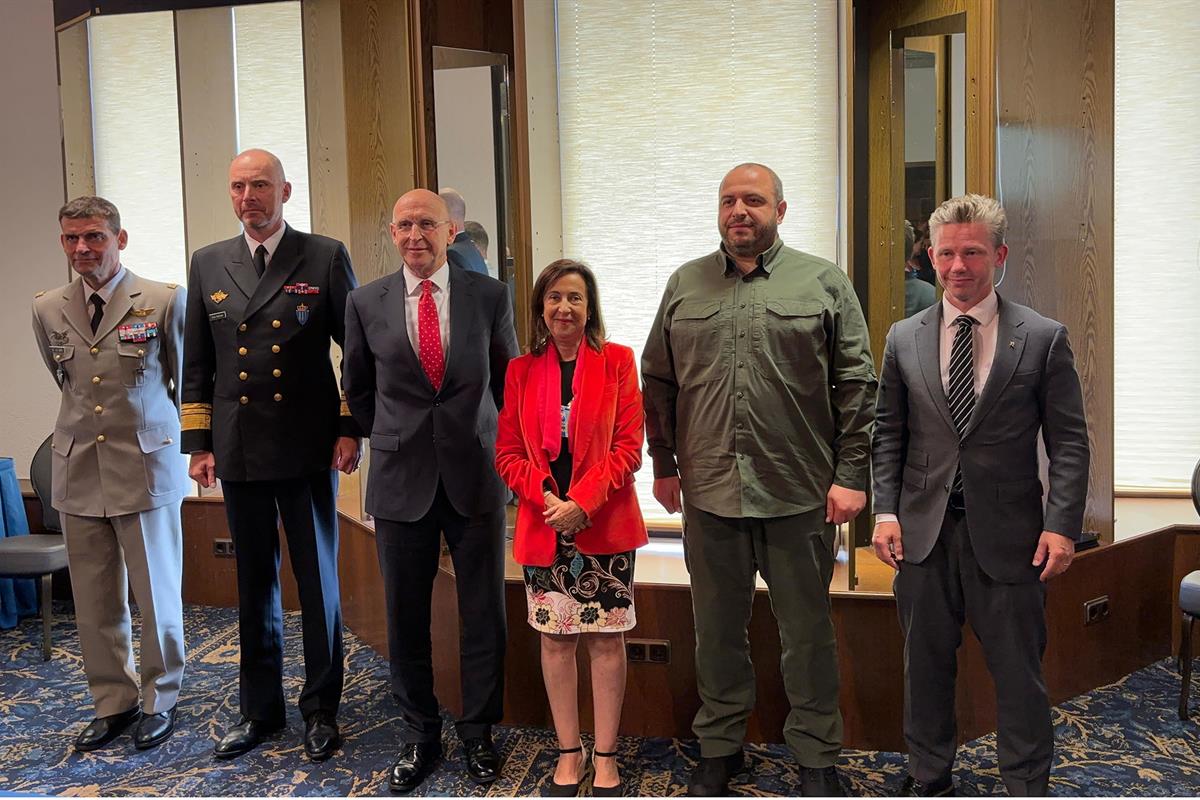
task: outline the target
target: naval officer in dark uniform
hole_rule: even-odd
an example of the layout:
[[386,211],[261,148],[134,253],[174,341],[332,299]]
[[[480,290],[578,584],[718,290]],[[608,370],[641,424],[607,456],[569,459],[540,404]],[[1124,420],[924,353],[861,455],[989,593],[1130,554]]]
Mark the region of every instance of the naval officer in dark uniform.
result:
[[245,753],[286,723],[282,681],[282,616],[280,594],[278,525],[281,518],[301,601],[306,680],[298,702],[305,721],[304,751],[314,762],[329,758],[342,743],[335,719],[343,687],[344,664],[338,576],[337,469],[349,474],[357,468],[361,452],[360,432],[342,400],[330,356],[330,339],[342,346],[346,297],[356,283],[346,248],[336,240],[293,230],[282,219],[282,207],[292,193],[278,158],[263,150],[248,150],[233,159],[228,177],[232,204],[245,232],[197,251],[191,261],[185,334],[181,449],[191,455],[190,475],[206,488],[220,478],[236,556],[239,600],[241,720],[216,744],[215,755],[224,759]]

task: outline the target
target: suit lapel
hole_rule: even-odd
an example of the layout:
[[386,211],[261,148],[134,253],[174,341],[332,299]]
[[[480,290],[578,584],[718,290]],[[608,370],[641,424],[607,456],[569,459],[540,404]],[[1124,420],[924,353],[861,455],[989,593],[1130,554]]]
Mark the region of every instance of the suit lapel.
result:
[[253,264],[252,258],[243,234],[233,239],[228,241],[229,249],[225,269],[237,287],[241,290],[248,300],[253,296],[259,283]]
[[[301,240],[299,235],[288,226],[267,268],[250,298],[243,315],[243,320],[248,319],[277,294],[303,261],[303,253],[300,246]],[[255,271],[251,263],[250,268],[252,275]]]
[[407,327],[407,319],[406,287],[403,271],[399,270],[381,285],[381,302],[387,324],[399,341],[399,349],[403,358],[413,372],[417,374],[432,394],[433,388],[413,348]]
[[63,295],[63,315],[66,321],[77,333],[82,340],[93,345],[95,340],[90,328],[90,320],[85,313],[83,283],[82,278],[75,278],[67,287]]
[[941,371],[939,355],[940,347],[940,329],[942,324],[941,303],[939,302],[929,309],[921,319],[921,325],[916,331],[915,340],[919,364],[930,398],[949,428],[957,434],[941,379]]
[[127,270],[121,282],[115,289],[105,310],[93,341],[96,341],[106,336],[127,316],[133,305],[133,298],[140,295],[141,289],[132,273]]
[[592,351],[586,340],[580,344],[576,368],[580,371],[579,390],[574,395],[572,402],[572,415],[576,422],[575,439],[571,442],[573,466],[578,467],[579,461],[586,452],[595,429],[600,403],[603,398],[606,373],[606,361],[604,355]]
[[448,261],[445,268],[449,270],[450,335],[448,351],[445,355],[445,372],[442,386],[446,384],[457,361],[456,354],[462,353],[469,342],[470,330],[476,305],[473,284],[464,271],[452,269]]
[[1013,307],[1004,303],[997,294],[998,309],[998,322],[996,348],[989,374],[963,436],[964,438],[972,433],[995,404],[1012,377],[1020,360],[1026,339],[1022,320],[1012,318],[1016,315]]

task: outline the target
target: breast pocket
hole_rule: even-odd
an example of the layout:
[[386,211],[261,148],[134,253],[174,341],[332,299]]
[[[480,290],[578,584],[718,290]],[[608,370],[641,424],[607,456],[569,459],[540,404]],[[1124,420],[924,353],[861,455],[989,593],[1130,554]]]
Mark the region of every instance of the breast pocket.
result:
[[142,343],[130,342],[119,342],[117,348],[119,359],[119,369],[123,385],[130,387],[142,386],[145,381],[145,372],[147,359],[151,357],[152,341]]
[[721,300],[681,302],[673,312],[670,335],[677,380],[681,386],[698,384],[720,379],[728,370],[732,339],[727,342]]
[[823,321],[825,308],[819,301],[797,300],[767,300],[758,336],[761,352],[777,363],[788,363],[812,361],[814,352],[824,347],[825,336]]

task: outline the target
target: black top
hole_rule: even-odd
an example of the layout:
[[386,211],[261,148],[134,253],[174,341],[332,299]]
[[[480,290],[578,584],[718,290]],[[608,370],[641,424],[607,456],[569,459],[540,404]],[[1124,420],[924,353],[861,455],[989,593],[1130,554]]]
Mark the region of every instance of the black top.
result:
[[562,410],[560,416],[562,428],[562,438],[559,456],[550,465],[550,471],[559,489],[559,496],[564,499],[572,477],[571,454],[569,448],[567,432],[567,422],[569,415],[569,407],[573,398],[572,387],[576,360],[560,362],[561,380],[561,402]]

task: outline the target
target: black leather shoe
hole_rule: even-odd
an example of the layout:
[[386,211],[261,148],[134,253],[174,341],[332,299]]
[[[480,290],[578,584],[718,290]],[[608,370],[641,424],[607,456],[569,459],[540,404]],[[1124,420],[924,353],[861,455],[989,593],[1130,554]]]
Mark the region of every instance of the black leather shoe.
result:
[[500,758],[490,737],[478,737],[463,739],[463,744],[468,775],[477,784],[484,785],[492,783],[499,777],[501,766]]
[[442,755],[442,749],[440,741],[404,744],[398,758],[390,770],[388,784],[390,791],[404,793],[413,791],[424,781]]
[[729,795],[728,785],[731,778],[745,770],[744,752],[740,750],[732,755],[711,758],[701,757],[697,765],[693,770],[688,781],[688,795],[696,797],[716,797]]
[[140,717],[140,708],[136,707],[118,714],[95,718],[78,736],[75,743],[75,749],[80,752],[86,752],[98,749],[112,741]]
[[910,775],[906,778],[901,788],[900,796],[915,797],[940,797],[953,795],[955,789],[952,778],[948,776],[933,783],[925,783],[917,780]]
[[815,768],[801,767],[800,773],[801,781],[801,797],[840,797],[844,796],[836,766],[821,768]]
[[237,724],[230,728],[216,746],[214,750],[215,757],[223,759],[236,757],[250,751],[256,747],[269,735],[283,728],[283,724],[273,724],[257,720],[249,720],[243,717]]
[[316,711],[307,718],[304,742],[305,752],[310,760],[317,762],[326,760],[331,757],[342,744],[342,739],[334,717],[330,713],[323,711]]
[[168,738],[174,732],[176,717],[176,706],[171,709],[153,714],[143,714],[137,726],[134,736],[135,749],[142,750],[153,748]]

